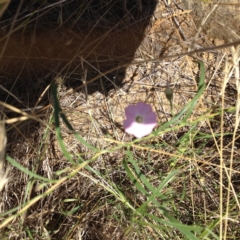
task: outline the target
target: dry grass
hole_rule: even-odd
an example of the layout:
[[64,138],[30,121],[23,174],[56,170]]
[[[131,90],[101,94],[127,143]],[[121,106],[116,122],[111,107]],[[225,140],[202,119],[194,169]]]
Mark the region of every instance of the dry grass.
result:
[[7,177],[8,171],[4,172],[4,160],[5,156],[6,142],[7,141],[6,138],[5,126],[3,121],[1,121],[0,126],[0,192],[2,191],[4,187],[7,182]]
[[[106,6],[109,11],[106,18],[96,18],[106,11],[79,3],[75,11],[63,2],[49,7],[41,5],[38,12],[54,17],[56,13],[63,9],[62,19],[55,27],[52,22],[35,35],[38,39],[36,44],[31,46],[32,28],[37,26],[36,19],[43,20],[43,25],[50,22],[47,18],[37,17],[24,31],[25,41],[15,45],[15,41],[22,38],[19,31],[8,40],[9,48],[4,49],[1,71],[2,98],[1,111],[5,117],[6,129],[8,137],[7,152],[8,165],[10,169],[9,178],[1,194],[0,235],[2,239],[184,239],[182,231],[150,217],[150,213],[164,221],[174,222],[167,213],[189,227],[196,225],[205,227],[196,235],[196,239],[214,239],[214,235],[209,234],[208,229],[221,239],[236,239],[240,238],[239,223],[239,178],[240,168],[239,161],[240,152],[239,125],[240,96],[239,73],[239,47],[219,49],[172,58],[161,58],[166,56],[184,53],[190,50],[215,46],[212,42],[202,34],[196,38],[198,31],[188,11],[182,11],[172,0],[169,6],[166,1],[160,1],[147,25],[143,24],[132,26],[142,11],[141,4],[137,5],[138,13],[126,11],[131,7],[123,6],[125,18],[119,21],[118,16],[113,14],[120,6],[109,1]],[[158,116],[158,132],[142,140],[136,140],[125,133],[122,126],[125,106],[143,101],[151,104]],[[200,59],[204,63],[206,88],[187,121],[180,121],[165,128],[160,127],[167,123],[189,103],[198,91],[199,68],[197,63]],[[57,92],[62,114],[66,116],[75,131],[70,130],[61,117],[59,127],[56,118],[56,100],[49,90],[51,81],[55,81],[58,87]],[[145,178],[156,189],[160,189],[156,195],[156,206],[154,201],[147,204],[146,209],[141,208],[155,191],[147,189]],[[174,90],[173,112],[165,95],[165,90],[168,84]],[[78,17],[82,11],[82,17],[90,25],[80,30]],[[74,21],[66,23],[67,13],[72,11]],[[119,23],[118,27],[107,21],[108,18]],[[54,47],[48,50],[47,45],[53,43]],[[6,20],[5,24],[8,29],[11,22]],[[48,10],[53,10],[52,16],[47,14]],[[131,179],[131,173],[136,176],[135,181]],[[20,19],[29,12],[18,15]],[[52,29],[61,29],[53,34]],[[77,31],[73,32],[74,27],[79,27]],[[94,20],[88,16],[97,16]],[[29,44],[32,50],[27,52]],[[142,173],[138,176],[137,169]],[[10,79],[6,85],[5,79]]]

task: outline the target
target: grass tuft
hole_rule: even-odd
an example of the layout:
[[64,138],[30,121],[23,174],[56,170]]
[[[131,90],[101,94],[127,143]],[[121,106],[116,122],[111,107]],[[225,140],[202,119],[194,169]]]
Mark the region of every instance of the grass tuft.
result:
[[[2,117],[0,123],[0,239],[117,239],[240,239],[239,220],[239,169],[240,134],[239,129],[240,95],[240,81],[239,72],[240,50],[239,45],[230,43],[217,46],[195,26],[191,15],[179,5],[180,1],[149,1],[93,0],[89,1],[22,1],[18,3],[11,2],[2,18],[1,27],[7,31],[1,35],[1,51],[0,84],[1,94],[0,109]],[[125,107],[141,101],[151,105],[158,118],[158,123],[151,135],[138,139],[125,133],[123,126]]]

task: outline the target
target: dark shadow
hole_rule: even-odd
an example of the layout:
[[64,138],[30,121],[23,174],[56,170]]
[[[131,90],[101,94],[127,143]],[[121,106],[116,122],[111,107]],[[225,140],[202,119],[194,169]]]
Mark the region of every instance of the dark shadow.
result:
[[[73,1],[23,1],[21,9],[15,22],[10,36],[8,36],[10,30],[13,23],[13,19],[19,7],[19,1],[12,1],[2,19],[1,30],[0,35],[1,39],[0,50],[3,54],[0,67],[0,84],[13,95],[2,90],[1,100],[12,104],[16,101],[22,103],[22,107],[29,107],[33,106],[44,89],[57,75],[63,76],[64,83],[68,88],[79,89],[84,80],[89,81],[102,73],[118,67],[119,69],[101,77],[104,88],[104,94],[108,94],[109,91],[117,86],[121,88],[125,73],[125,68],[121,68],[121,65],[129,63],[133,60],[136,51],[146,34],[146,29],[155,8],[156,0],[109,0],[105,1],[97,0]],[[87,85],[88,89],[88,94],[103,90],[99,83],[99,78]],[[6,48],[4,48],[6,40],[7,42]]]
[[[0,63],[0,100],[22,109],[31,108],[37,104],[44,106],[43,111],[36,109],[33,114],[44,115],[47,108],[50,94],[45,94],[43,99],[38,102],[45,89],[57,76],[61,76],[66,87],[82,92],[81,86],[85,77],[86,81],[90,81],[101,73],[109,71],[107,75],[101,76],[102,86],[99,79],[87,85],[89,95],[99,91],[107,95],[110,90],[122,87],[125,74],[125,68],[121,67],[116,71],[109,70],[132,62],[136,51],[146,34],[146,29],[155,8],[156,0],[72,0],[62,1],[24,0],[16,21],[14,19],[21,1],[12,1],[1,20],[0,27],[0,54],[3,53]],[[31,120],[18,122],[14,125],[7,125],[8,139],[7,153],[14,158],[16,149],[17,160],[21,162],[18,156],[26,157],[26,152],[24,143],[28,142],[31,150],[39,143],[39,124]],[[69,231],[68,225],[63,229],[65,223],[60,212],[54,210],[47,225],[48,231],[56,233],[53,239],[58,239]],[[8,115],[6,119],[19,114],[9,112],[5,107],[4,114]],[[97,235],[88,235],[84,239],[97,239]],[[93,233],[91,224],[95,224],[89,220],[89,232]],[[30,224],[36,224],[39,219],[33,219]],[[76,197],[74,188],[74,195],[69,195],[69,199]],[[17,189],[23,189],[20,181]],[[36,209],[36,204],[28,210]],[[29,167],[33,163],[28,159]],[[0,104],[0,115],[3,108]],[[39,169],[38,174],[43,174]],[[83,196],[79,196],[80,201]]]

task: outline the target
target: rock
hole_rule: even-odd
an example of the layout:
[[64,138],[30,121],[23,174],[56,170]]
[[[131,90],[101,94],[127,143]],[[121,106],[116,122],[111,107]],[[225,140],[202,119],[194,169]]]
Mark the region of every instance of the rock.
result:
[[[230,42],[235,41],[240,39],[240,0],[221,0],[216,8],[202,27],[205,34],[206,34],[211,38],[215,38],[222,39],[226,42]],[[183,3],[186,9],[191,10],[194,18],[194,20],[197,26],[200,27],[203,20],[210,12],[216,4],[217,0],[182,0]]]

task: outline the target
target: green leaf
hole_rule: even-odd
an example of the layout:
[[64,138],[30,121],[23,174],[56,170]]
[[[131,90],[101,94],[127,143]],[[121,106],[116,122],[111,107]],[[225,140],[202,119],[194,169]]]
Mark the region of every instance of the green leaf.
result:
[[36,179],[38,179],[46,182],[50,182],[52,183],[56,181],[52,180],[49,179],[36,174],[25,168],[20,164],[10,157],[8,156],[6,156],[7,161],[13,165],[13,166],[17,168],[21,171],[30,176]]
[[139,180],[133,172],[131,168],[130,169],[127,163],[128,162],[124,160],[123,162],[124,168],[127,174],[130,179],[134,184],[138,190],[144,194],[145,196],[147,195],[147,191],[145,189],[139,181]]
[[80,142],[87,147],[92,150],[96,152],[99,152],[100,150],[94,147],[90,144],[85,141],[74,129],[67,119],[64,113],[63,113],[58,100],[57,91],[57,85],[54,83],[52,83],[51,87],[52,93],[54,100],[54,115],[56,131],[57,138],[59,142],[61,149],[63,152],[66,158],[73,164],[75,164],[75,162],[73,161],[71,156],[66,149],[64,144],[63,141],[61,133],[60,126],[59,116],[61,117],[63,121],[70,131],[72,131],[72,132],[76,138]]
[[213,235],[211,237],[211,239],[213,239],[212,237],[216,238],[214,239],[219,239],[217,235],[212,232],[213,229],[218,225],[220,221],[219,219],[215,219],[208,227],[209,228],[204,229],[204,230],[199,237],[201,239],[206,239],[209,235]]
[[191,114],[199,99],[203,93],[205,89],[206,84],[205,83],[205,72],[204,65],[202,61],[199,62],[200,68],[200,76],[198,82],[198,90],[196,94],[192,100],[177,114],[169,121],[165,123],[159,128],[155,131],[154,130],[153,135],[158,135],[158,133],[164,130],[165,130],[173,124],[177,124],[175,123],[185,114],[186,114],[181,122],[185,122]]
[[[198,240],[198,238],[192,232],[198,233],[199,232],[202,230],[202,227],[197,226],[193,226],[185,225],[181,223],[176,220],[177,221],[168,221],[161,219],[160,218],[155,216],[151,214],[146,214],[146,216],[157,222],[161,224],[166,225],[170,227],[176,228],[177,229],[189,239],[192,240]],[[159,228],[157,227],[159,226],[155,225],[156,228]]]
[[65,147],[65,145],[62,136],[60,126],[59,113],[60,115],[61,110],[57,96],[57,88],[56,84],[53,83],[51,87],[52,93],[54,100],[54,118],[55,126],[56,136],[60,147],[64,155],[69,162],[74,165],[76,164],[73,160],[71,154],[69,154],[69,153]]

